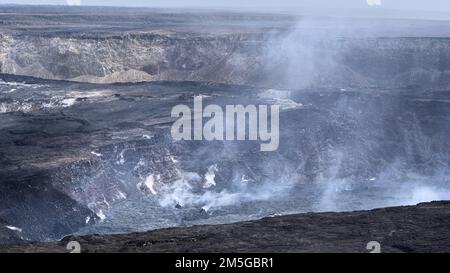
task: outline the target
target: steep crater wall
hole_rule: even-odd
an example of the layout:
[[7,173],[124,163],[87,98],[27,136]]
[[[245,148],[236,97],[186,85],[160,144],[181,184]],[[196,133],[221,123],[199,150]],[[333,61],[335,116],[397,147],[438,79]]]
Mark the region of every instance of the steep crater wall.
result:
[[143,33],[103,36],[88,35],[62,36],[2,34],[0,41],[0,72],[10,74],[32,76],[39,78],[101,83],[151,81],[165,80],[176,81],[200,81],[284,88],[301,88],[315,86],[369,86],[392,87],[420,86],[430,88],[445,89],[450,86],[450,44],[448,38],[344,38],[316,36],[294,30],[275,33],[264,33],[194,34],[169,32],[153,33]]

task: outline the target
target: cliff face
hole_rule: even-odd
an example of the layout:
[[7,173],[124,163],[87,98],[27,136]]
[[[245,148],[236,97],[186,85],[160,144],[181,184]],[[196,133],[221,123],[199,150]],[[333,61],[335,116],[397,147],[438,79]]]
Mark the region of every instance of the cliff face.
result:
[[240,41],[241,37],[237,35],[232,35],[220,37],[205,37],[181,36],[166,34],[143,34],[139,35],[126,35],[117,37],[93,38],[27,37],[21,37],[3,36],[1,50],[1,73],[32,76],[49,79],[57,79],[92,82],[122,82],[168,80],[198,80],[224,82],[242,82],[250,80],[232,76],[250,69],[251,63],[236,63],[241,59],[253,59],[252,52],[244,51],[245,41]]
[[167,33],[151,34],[147,33],[107,37],[43,37],[2,35],[0,46],[0,68],[2,73],[31,76],[49,79],[67,80],[100,83],[168,80],[179,81],[201,81],[289,88],[298,88],[314,86],[346,86],[350,85],[396,87],[415,85],[445,89],[450,85],[450,39],[428,38],[355,38],[317,40],[306,37],[293,40],[290,34],[267,35],[261,34],[233,34],[219,35]]
[[49,79],[104,83],[168,80],[173,81],[199,81],[283,88],[301,88],[315,86],[364,86],[401,87],[416,85],[444,89],[449,87],[450,46],[448,29],[450,23],[410,20],[374,20],[317,18],[237,13],[190,13],[143,10],[130,10],[128,14],[108,9],[104,11],[77,9],[56,11],[51,8],[31,12],[25,9],[19,10],[22,14],[18,16],[17,11],[3,8],[0,27],[0,72]]

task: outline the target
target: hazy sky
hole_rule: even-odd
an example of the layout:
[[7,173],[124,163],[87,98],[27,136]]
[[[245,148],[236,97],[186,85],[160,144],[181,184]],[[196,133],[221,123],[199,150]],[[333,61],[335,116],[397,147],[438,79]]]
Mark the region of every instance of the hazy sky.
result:
[[226,7],[243,8],[256,7],[260,8],[269,7],[282,8],[305,7],[320,8],[324,7],[331,8],[382,8],[404,10],[408,10],[412,9],[416,10],[431,11],[450,12],[450,0],[0,0],[0,4],[10,3],[23,4],[65,4],[69,3],[73,4],[92,5],[127,6],[143,6],[166,7],[188,6],[197,7]]

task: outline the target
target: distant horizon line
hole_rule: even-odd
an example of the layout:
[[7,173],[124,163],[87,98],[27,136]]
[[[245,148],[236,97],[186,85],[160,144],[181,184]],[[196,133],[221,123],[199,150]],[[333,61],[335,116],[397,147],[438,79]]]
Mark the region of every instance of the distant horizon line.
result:
[[[239,7],[233,6],[217,6],[181,5],[174,6],[168,5],[156,5],[152,6],[132,5],[128,6],[124,5],[99,5],[83,4],[79,5],[51,4],[43,4],[7,3],[0,3],[0,6],[21,6],[25,7],[29,6],[46,7],[61,7],[74,9],[81,8],[92,8],[96,7],[101,8],[114,8],[141,9],[170,9],[174,10],[179,9],[184,9],[210,11],[236,11],[260,13],[272,14],[299,15],[308,15],[299,13],[301,8],[305,12],[312,11],[319,11],[318,16],[331,16],[336,17],[349,16],[350,14],[344,14],[340,13],[332,15],[320,14],[320,11],[324,12],[331,11],[336,12],[336,10],[341,12],[364,11],[368,17],[387,18],[410,19],[437,20],[441,21],[443,20],[450,21],[450,11],[421,10],[417,9],[397,9],[387,8],[380,6],[361,8],[351,8],[347,7],[336,9],[337,8],[319,7],[308,7],[297,5],[291,7],[259,6],[257,8],[253,8],[250,6]],[[397,13],[402,16],[394,18],[392,13]],[[437,18],[428,17],[432,14],[436,15],[439,17]],[[409,13],[414,13],[414,16],[403,16]],[[358,17],[364,17],[362,14],[354,16]],[[383,14],[384,12],[388,14]]]

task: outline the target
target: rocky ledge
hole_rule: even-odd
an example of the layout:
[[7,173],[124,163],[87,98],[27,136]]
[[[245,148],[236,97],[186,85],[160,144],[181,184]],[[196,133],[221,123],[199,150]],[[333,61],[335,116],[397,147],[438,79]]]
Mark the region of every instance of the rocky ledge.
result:
[[162,229],[148,232],[116,235],[94,235],[78,237],[72,236],[66,238],[59,242],[29,244],[25,244],[0,248],[0,252],[68,252],[65,247],[69,241],[76,241],[80,243],[82,252],[215,252],[236,252],[240,253],[253,252],[369,252],[366,248],[369,241],[376,241],[380,243],[382,252],[450,252],[450,202],[424,203],[414,206],[385,208],[367,211],[336,213],[315,213],[270,217],[260,220],[224,225],[212,225],[181,228]]

